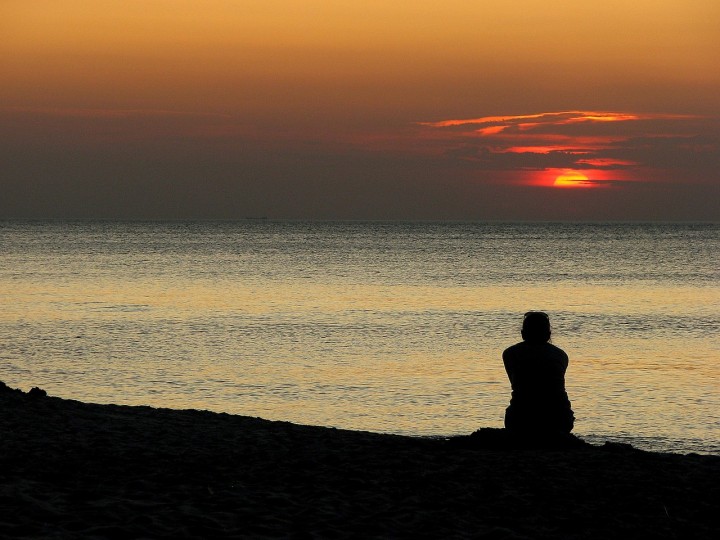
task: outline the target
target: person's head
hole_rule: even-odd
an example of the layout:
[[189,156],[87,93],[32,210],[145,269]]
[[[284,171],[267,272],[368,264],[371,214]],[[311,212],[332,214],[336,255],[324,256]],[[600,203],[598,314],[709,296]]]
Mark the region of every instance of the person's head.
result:
[[543,312],[532,311],[526,313],[524,316],[521,334],[524,341],[533,342],[549,342],[551,335],[551,331],[549,318],[547,314]]

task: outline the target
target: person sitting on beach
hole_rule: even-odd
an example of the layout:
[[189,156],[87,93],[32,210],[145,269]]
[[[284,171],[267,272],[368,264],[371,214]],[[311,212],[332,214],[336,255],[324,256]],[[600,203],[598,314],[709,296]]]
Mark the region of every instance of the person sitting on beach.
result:
[[545,312],[527,312],[524,317],[521,334],[523,341],[508,348],[503,352],[503,362],[512,387],[512,397],[505,415],[505,426],[507,430],[517,434],[550,436],[570,433],[574,426],[574,415],[565,388],[565,375],[568,365],[568,356],[564,351],[550,343],[551,331],[549,317]]

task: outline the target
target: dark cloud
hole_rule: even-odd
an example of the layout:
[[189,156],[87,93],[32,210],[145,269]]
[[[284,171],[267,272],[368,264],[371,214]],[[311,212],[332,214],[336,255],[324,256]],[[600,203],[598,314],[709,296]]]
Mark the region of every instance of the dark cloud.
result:
[[646,166],[665,169],[683,169],[695,171],[706,171],[718,178],[717,174],[720,169],[720,135],[696,135],[679,137],[671,136],[651,137],[653,136],[630,138],[624,141],[612,143],[613,149],[604,150],[604,154],[623,159],[631,160]]
[[[384,132],[354,132],[294,131],[283,126],[251,125],[235,118],[206,115],[146,113],[114,114],[0,111],[0,218],[229,219],[251,217],[306,219],[544,219],[607,219],[720,220],[716,137],[708,129],[701,134],[667,137],[652,133],[609,142],[601,148],[580,154],[555,150],[544,153],[502,151],[516,141],[495,137],[479,137],[471,132],[453,131],[449,137],[443,128],[428,127]],[[599,189],[545,189],[519,183],[517,174],[570,167],[586,171],[587,182]],[[645,167],[637,179],[628,179],[619,174],[634,168],[617,165],[594,166],[580,161],[591,159],[614,159],[646,164],[675,164],[675,169]],[[607,174],[592,174],[593,168]]]

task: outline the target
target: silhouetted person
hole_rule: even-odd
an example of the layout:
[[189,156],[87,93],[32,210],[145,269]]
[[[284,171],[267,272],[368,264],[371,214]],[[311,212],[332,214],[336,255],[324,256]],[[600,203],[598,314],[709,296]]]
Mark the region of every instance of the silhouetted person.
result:
[[568,356],[564,351],[550,343],[551,329],[548,315],[542,312],[529,312],[525,314],[521,333],[523,341],[508,348],[503,352],[503,362],[512,386],[512,397],[505,416],[505,428],[517,434],[550,436],[569,433],[574,427],[574,416],[565,388],[565,375],[568,365]]

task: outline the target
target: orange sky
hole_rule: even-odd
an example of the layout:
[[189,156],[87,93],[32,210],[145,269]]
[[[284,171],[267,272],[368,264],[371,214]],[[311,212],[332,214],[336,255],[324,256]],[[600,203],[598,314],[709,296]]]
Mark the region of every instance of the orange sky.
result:
[[[470,2],[455,0],[376,1],[190,0],[4,0],[0,5],[0,171],[13,195],[0,204],[0,217],[58,214],[58,196],[67,215],[88,212],[111,216],[241,217],[247,214],[270,214],[278,217],[491,219],[581,218],[718,219],[718,208],[707,202],[718,181],[718,119],[720,115],[720,3],[714,0],[614,0],[552,3],[536,0]],[[634,194],[638,207],[625,201],[602,213],[613,200],[547,199],[546,211],[536,212],[537,192],[518,192],[521,186],[553,185],[545,179],[594,165],[597,183],[621,191],[626,181],[663,183],[648,208],[646,194]],[[606,130],[587,116],[575,131],[531,125],[549,114],[569,111],[611,113],[628,117]],[[502,116],[527,118],[508,131],[492,121],[469,132],[467,124],[441,127],[437,122]],[[500,196],[519,198],[520,208],[509,213],[489,201]],[[492,166],[458,155],[471,149],[495,155]],[[563,149],[576,153],[574,162],[554,166]],[[684,184],[682,213],[670,205]],[[81,195],[93,182],[99,187],[92,199]],[[497,160],[500,153],[520,155],[519,161]],[[667,163],[668,152],[677,153],[679,167]],[[118,203],[116,193],[128,189],[126,199]],[[598,140],[613,148],[599,151]]]

